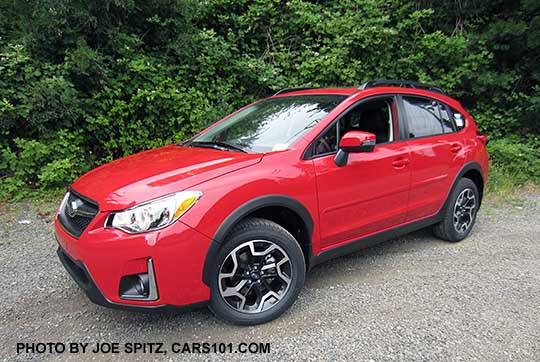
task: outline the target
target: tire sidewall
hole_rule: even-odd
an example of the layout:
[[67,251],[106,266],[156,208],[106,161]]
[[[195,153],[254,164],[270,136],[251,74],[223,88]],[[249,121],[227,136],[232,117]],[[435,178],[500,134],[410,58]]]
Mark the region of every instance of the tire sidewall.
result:
[[[464,178],[459,181],[457,186],[453,192],[451,199],[446,212],[447,212],[446,222],[448,223],[447,228],[449,231],[452,241],[460,241],[467,237],[470,233],[474,227],[479,207],[480,199],[478,190],[475,184],[471,179]],[[473,191],[475,198],[475,206],[474,213],[471,224],[466,231],[462,233],[457,231],[454,226],[453,219],[454,210],[457,199],[461,192],[468,188]]]
[[[278,231],[273,228],[258,229],[250,229],[242,230],[231,235],[218,253],[216,260],[216,265],[212,274],[210,285],[210,309],[219,317],[235,324],[248,325],[265,323],[276,318],[286,311],[295,301],[304,284],[305,278],[305,262],[302,250],[292,235],[291,235],[284,229],[274,224],[283,230]],[[219,271],[227,256],[238,246],[250,240],[266,240],[276,244],[286,252],[290,260],[292,273],[291,283],[285,296],[274,306],[266,311],[256,314],[239,312],[230,306],[222,297],[219,291],[218,278]]]

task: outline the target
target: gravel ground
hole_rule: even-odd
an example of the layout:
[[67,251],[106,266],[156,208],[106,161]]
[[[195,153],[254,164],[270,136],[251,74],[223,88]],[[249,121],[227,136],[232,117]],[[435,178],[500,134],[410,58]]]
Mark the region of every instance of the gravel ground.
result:
[[[0,300],[0,360],[220,360],[343,361],[347,360],[366,361],[540,361],[540,194],[529,193],[518,205],[484,205],[472,234],[466,241],[456,244],[445,243],[434,238],[429,231],[421,231],[318,266],[308,275],[305,287],[294,307],[278,320],[265,325],[246,328],[227,325],[217,320],[205,309],[179,314],[146,314],[111,310],[93,305],[66,274],[56,256],[51,216],[38,211],[43,205],[18,204],[0,206],[0,283],[5,293]],[[236,344],[242,342],[271,342],[269,354],[144,354],[16,354],[17,342],[89,342],[91,348],[98,342],[163,342],[169,349],[172,342],[220,342]]]

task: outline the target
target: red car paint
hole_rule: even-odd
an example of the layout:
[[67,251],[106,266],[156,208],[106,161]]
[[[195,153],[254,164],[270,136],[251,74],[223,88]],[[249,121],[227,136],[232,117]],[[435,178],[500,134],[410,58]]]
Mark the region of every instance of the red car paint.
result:
[[[313,221],[310,250],[313,255],[436,214],[442,206],[460,170],[469,162],[480,165],[484,185],[487,181],[488,163],[484,136],[479,135],[474,121],[457,101],[436,92],[392,87],[377,87],[366,90],[353,88],[313,89],[287,93],[276,97],[312,94],[340,94],[348,96],[313,128],[286,150],[259,154],[252,154],[170,145],[123,158],[97,168],[81,177],[72,185],[72,189],[99,204],[99,212],[79,238],[75,238],[66,232],[56,217],[55,224],[57,238],[61,248],[74,260],[84,263],[91,277],[105,298],[113,304],[141,306],[185,305],[208,300],[210,292],[202,277],[209,247],[218,230],[234,212],[252,200],[265,195],[283,195],[294,199],[306,209]],[[384,94],[418,95],[437,100],[453,108],[465,117],[465,127],[457,132],[424,138],[400,140],[376,146],[373,152],[351,153],[345,167],[336,166],[333,154],[312,159],[303,159],[304,153],[314,139],[339,115],[361,99]],[[186,189],[202,191],[203,195],[194,207],[173,224],[160,230],[138,234],[128,234],[121,230],[104,227],[110,211],[126,209],[140,203]],[[151,302],[124,300],[119,297],[119,283],[122,276],[145,272],[148,257],[154,261],[159,299]],[[394,120],[403,116],[393,107]]]

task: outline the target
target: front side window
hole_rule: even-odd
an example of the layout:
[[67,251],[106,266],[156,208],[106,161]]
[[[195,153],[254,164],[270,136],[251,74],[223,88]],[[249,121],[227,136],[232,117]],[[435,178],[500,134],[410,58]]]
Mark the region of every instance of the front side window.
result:
[[344,114],[341,118],[321,134],[316,140],[313,145],[313,155],[321,155],[336,152],[338,148],[339,141],[344,134],[350,131],[361,131],[373,133],[376,137],[376,144],[388,143],[393,141],[394,130],[393,109],[394,97],[388,97],[364,102],[355,106]]
[[259,153],[277,151],[286,149],[312,128],[333,109],[347,97],[340,95],[301,95],[267,99],[259,102],[237,113],[221,123],[190,141],[187,145],[196,147],[201,146],[215,145],[223,148],[251,153]]
[[445,106],[441,103],[431,99],[415,97],[403,97],[403,104],[408,117],[409,138],[414,138],[438,135],[453,132],[453,122],[449,115]]

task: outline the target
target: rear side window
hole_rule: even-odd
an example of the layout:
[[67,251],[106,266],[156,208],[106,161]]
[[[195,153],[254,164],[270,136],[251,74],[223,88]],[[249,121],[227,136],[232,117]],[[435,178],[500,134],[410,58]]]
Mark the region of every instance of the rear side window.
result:
[[445,105],[432,99],[416,97],[403,97],[404,108],[407,115],[408,121],[409,137],[414,138],[437,135],[454,132],[454,127],[452,118]]
[[441,117],[441,120],[443,128],[444,133],[449,133],[454,132],[454,122],[452,116],[449,112],[447,107],[443,104],[437,102]]

